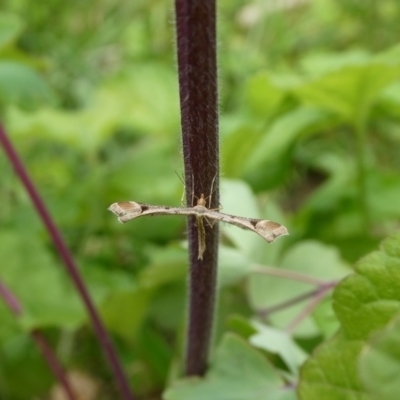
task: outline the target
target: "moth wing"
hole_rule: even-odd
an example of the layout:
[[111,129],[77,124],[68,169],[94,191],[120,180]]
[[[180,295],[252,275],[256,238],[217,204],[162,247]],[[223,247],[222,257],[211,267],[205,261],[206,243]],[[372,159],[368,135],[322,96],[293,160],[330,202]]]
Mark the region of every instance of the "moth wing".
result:
[[289,234],[287,228],[282,225],[278,223],[272,221],[266,220],[260,220],[254,227],[257,233],[270,243],[276,240],[278,237]]

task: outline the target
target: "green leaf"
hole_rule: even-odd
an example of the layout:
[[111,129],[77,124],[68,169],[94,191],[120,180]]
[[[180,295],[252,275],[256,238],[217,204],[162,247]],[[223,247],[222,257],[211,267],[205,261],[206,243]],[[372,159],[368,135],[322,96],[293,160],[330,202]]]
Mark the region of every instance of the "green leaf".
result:
[[400,44],[393,45],[395,46],[390,47],[375,55],[374,58],[375,61],[390,64],[396,64],[396,65],[400,64]]
[[156,321],[156,325],[168,329],[175,330],[181,322],[184,308],[185,290],[184,284],[187,273],[187,253],[184,249],[170,246],[163,249],[158,248],[152,252],[152,260],[149,266],[142,270],[138,278],[138,284],[141,291],[149,291],[152,295],[150,306],[147,312],[147,316],[150,316],[151,320]]
[[371,400],[397,400],[400,392],[400,382],[398,378],[400,374],[400,319],[398,315],[393,321],[383,329],[374,334],[364,349],[359,360],[359,368],[361,381],[371,396]]
[[[119,130],[125,130],[138,136],[147,134],[156,135],[176,151],[176,143],[170,143],[169,137],[179,129],[179,119],[177,99],[171,101],[171,93],[177,93],[174,73],[170,70],[149,64],[135,67],[135,74],[117,77],[101,86],[96,92],[87,107],[80,110],[68,110],[42,109],[34,114],[20,112],[13,110],[9,113],[12,129],[22,135],[32,136],[32,130],[36,135],[59,141],[64,144],[71,145],[92,154]],[[24,82],[19,75],[15,77],[17,82],[11,83],[13,76],[19,69],[9,71],[5,77],[4,88],[10,103],[17,95],[28,102],[29,98],[25,92],[19,96],[19,85],[23,86],[24,91],[30,89],[30,82]],[[152,173],[150,168],[146,169],[142,168],[144,158],[149,163],[149,155],[141,155],[145,150],[137,152],[135,156],[140,161],[132,161],[136,164],[140,163],[141,174],[133,174],[129,171],[130,179],[147,172]],[[158,141],[143,142],[145,148],[163,148]],[[151,159],[151,164],[161,162],[165,171],[165,158],[161,158],[154,155]],[[42,88],[36,87],[34,95],[40,95]],[[2,91],[1,68],[0,70],[0,100]],[[175,180],[172,173],[174,166],[167,172]],[[32,104],[37,99],[31,99]]]
[[[351,275],[340,284],[334,293],[334,309],[342,325],[346,338],[359,340],[364,339],[377,329],[386,325],[389,321],[400,308],[400,293],[398,289],[400,286],[400,259],[389,255],[382,247],[382,250],[374,252],[363,258],[356,267],[356,274]],[[386,240],[388,241],[395,240],[394,237]]]
[[155,289],[161,286],[185,280],[187,272],[187,252],[180,248],[169,247],[164,249],[158,249],[154,254],[151,264],[142,271],[139,276],[139,284],[141,288],[151,289]]
[[346,121],[354,124],[358,122],[360,117],[365,118],[376,100],[385,87],[397,80],[400,76],[400,67],[396,66],[374,63],[364,65],[348,66],[341,69],[325,75],[318,79],[304,85],[296,89],[293,93],[297,96],[306,104],[319,107],[333,113],[337,114]]
[[324,75],[333,71],[341,69],[345,67],[351,67],[359,65],[363,65],[371,60],[371,55],[365,50],[361,50],[357,49],[338,53],[339,52],[313,52],[304,56],[300,62],[301,68],[311,75],[311,76]]
[[302,107],[283,115],[277,119],[263,136],[248,159],[244,166],[246,174],[250,174],[260,169],[264,174],[268,174],[268,170],[272,170],[282,162],[282,158],[290,149],[295,143],[298,138],[303,134],[315,131],[316,126],[326,122],[328,117],[327,113],[319,109],[308,107]]
[[137,349],[143,364],[137,374],[134,374],[133,379],[130,380],[132,387],[135,388],[135,393],[143,387],[141,386],[148,387],[150,379],[151,381],[151,387],[165,387],[165,383],[171,371],[171,360],[173,357],[173,347],[176,347],[165,334],[164,330],[161,330],[151,322],[144,325],[140,331],[135,343],[135,350]]
[[380,250],[372,253],[360,260],[356,266],[355,273],[344,280],[339,284],[334,293],[334,310],[341,324],[341,330],[336,337],[320,346],[314,354],[305,364],[302,369],[299,388],[300,400],[319,400],[323,399],[336,400],[371,399],[366,393],[360,382],[357,366],[365,345],[372,334],[388,325],[393,317],[400,311],[400,254],[400,233],[385,240],[382,244]]
[[400,114],[400,82],[396,81],[384,89],[379,97],[381,107],[384,114],[393,118],[399,118]]
[[38,327],[51,326],[67,327],[72,328],[78,326],[87,318],[80,301],[77,296],[61,266],[53,260],[47,249],[38,244],[35,239],[20,233],[3,231],[0,235],[0,252],[1,256],[0,269],[0,275],[4,281],[20,300],[23,310],[20,320],[23,327],[28,330]]
[[[29,399],[33,393],[42,393],[46,392],[54,381],[54,376],[42,353],[37,345],[29,334],[20,332],[2,345],[0,349],[1,368],[0,383],[0,393],[2,399]],[[21,384],[21,377],[23,376],[23,384]]]
[[217,283],[220,288],[238,283],[242,279],[251,272],[251,265],[250,261],[246,255],[239,251],[222,245],[220,245],[218,253],[219,254],[218,273],[218,278]]
[[[0,329],[0,343],[6,342],[10,338],[16,335],[20,332],[20,328],[16,319],[15,315],[11,313],[9,308],[1,298],[0,305],[0,322],[1,320]],[[1,272],[1,267],[0,270]]]
[[257,347],[261,348],[275,354],[279,355],[291,372],[297,374],[299,367],[307,358],[306,354],[294,341],[287,332],[259,323],[252,324],[257,328],[258,332],[250,337],[250,343]]
[[165,67],[155,63],[136,63],[134,73],[128,74],[121,74],[105,85],[97,95],[97,101],[104,111],[111,108],[125,123],[125,125],[132,127],[136,130],[161,136],[169,136],[172,132],[176,133],[179,128],[179,106],[178,93],[175,72],[174,68]]
[[314,190],[302,205],[302,212],[308,212],[315,215],[315,212],[324,212],[329,211],[336,212],[341,199],[350,197],[354,192],[354,185],[356,172],[353,160],[349,157],[337,154],[333,152],[322,152],[313,160],[315,167],[324,171],[331,176]]
[[101,313],[105,323],[110,330],[121,335],[123,337],[128,341],[132,341],[135,337],[139,328],[145,317],[152,294],[152,290],[130,290],[130,291],[112,292],[101,308]]
[[0,13],[0,49],[15,41],[20,34],[22,30],[22,23],[21,19],[17,16],[12,14]]
[[[336,248],[314,241],[304,241],[290,248],[284,255],[280,263],[280,267],[288,271],[297,272],[326,281],[340,279],[350,272],[346,264],[340,257],[339,253]],[[280,303],[315,289],[316,286],[293,280],[269,276],[257,273],[249,277],[248,294],[250,298],[250,302],[256,309],[260,310]],[[269,320],[277,327],[284,328],[303,310],[306,304],[302,302],[291,307],[269,316]],[[311,318],[307,318],[296,328],[296,333],[301,335],[308,336],[319,334],[319,330]]]
[[204,379],[196,378],[189,378],[175,382],[164,394],[163,399],[168,400],[261,400],[296,399],[293,391],[285,388],[284,384],[279,375],[264,357],[252,348],[242,339],[232,334],[227,334],[224,338],[216,353],[215,358],[207,374]]
[[313,313],[313,319],[318,328],[325,338],[329,338],[333,336],[338,330],[340,326],[339,322],[334,312],[332,305],[332,300],[329,296],[328,298],[324,298],[318,306]]
[[338,334],[332,339],[326,342],[317,349],[309,360],[307,360],[301,370],[301,377],[298,389],[298,393],[300,400],[371,400],[358,380],[358,374],[355,362],[361,351],[363,343],[360,341],[348,341],[342,334]]
[[368,201],[372,211],[374,219],[378,222],[380,222],[385,219],[390,219],[394,217],[398,217],[400,214],[400,210],[398,206],[400,203],[400,177],[397,171],[395,172],[383,172],[376,169],[370,172],[369,177],[369,197]]
[[227,177],[240,177],[244,168],[243,160],[246,160],[252,157],[254,150],[259,144],[261,134],[259,130],[254,128],[250,123],[246,124],[241,124],[222,138],[221,147],[224,149],[222,154],[223,158],[224,171]]
[[54,103],[55,98],[53,92],[44,80],[36,71],[25,65],[15,62],[2,60],[4,61],[0,61],[0,102],[4,104],[13,103],[25,109],[35,109],[40,103]]
[[[229,214],[245,216],[252,218],[260,218],[256,199],[249,186],[245,182],[237,180],[228,180],[224,179],[221,183],[221,211]],[[258,239],[264,240],[253,233],[225,224],[222,227],[223,234],[242,252],[249,255],[253,252]]]
[[226,320],[226,325],[229,330],[230,331],[235,333],[244,339],[248,339],[257,332],[257,329],[255,328],[253,323],[246,318],[241,315],[233,314]]
[[[235,274],[234,268],[238,274],[237,277],[243,273],[242,277],[247,273],[250,262],[256,262],[267,257],[269,261],[273,262],[278,256],[281,250],[282,239],[269,245],[265,240],[252,232],[245,230],[226,224],[221,224],[223,234],[235,247],[240,252],[241,256],[232,265],[229,271],[223,271],[222,274],[233,272],[231,273]],[[244,181],[223,179],[221,185],[221,211],[229,214],[238,215],[251,218],[263,218],[283,222],[281,216],[277,207],[273,207],[272,201],[269,202],[267,215],[260,215],[259,208],[255,197],[250,188]],[[221,257],[221,262],[225,265],[225,256],[229,256],[232,260],[227,260],[227,264],[233,261],[231,256],[227,253],[223,253]]]
[[247,97],[248,101],[247,103],[252,112],[265,119],[275,111],[281,103],[286,93],[285,91],[275,85],[272,78],[268,73],[264,72],[253,76],[249,81],[247,85]]

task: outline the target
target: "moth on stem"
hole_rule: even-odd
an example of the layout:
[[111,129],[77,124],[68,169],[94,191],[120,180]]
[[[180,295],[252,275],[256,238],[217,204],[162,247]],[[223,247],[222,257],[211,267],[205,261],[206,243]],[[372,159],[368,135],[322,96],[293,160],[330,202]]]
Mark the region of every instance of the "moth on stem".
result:
[[116,215],[122,224],[136,218],[148,215],[180,215],[187,216],[191,215],[196,216],[199,241],[198,255],[198,259],[202,259],[205,248],[205,238],[204,219],[220,222],[225,222],[256,233],[269,243],[274,242],[279,236],[288,235],[288,231],[282,224],[268,220],[256,219],[237,216],[223,213],[206,207],[206,201],[203,193],[197,201],[197,205],[193,207],[175,207],[152,205],[130,201],[113,203],[108,209]]

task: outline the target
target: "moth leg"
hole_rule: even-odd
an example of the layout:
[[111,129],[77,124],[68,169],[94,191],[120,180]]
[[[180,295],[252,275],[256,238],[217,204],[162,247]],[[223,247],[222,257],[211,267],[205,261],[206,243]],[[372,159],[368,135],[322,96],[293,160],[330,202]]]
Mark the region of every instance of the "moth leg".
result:
[[216,220],[211,219],[211,220],[205,216],[203,218],[205,219],[209,227],[213,228],[214,224],[215,224]]

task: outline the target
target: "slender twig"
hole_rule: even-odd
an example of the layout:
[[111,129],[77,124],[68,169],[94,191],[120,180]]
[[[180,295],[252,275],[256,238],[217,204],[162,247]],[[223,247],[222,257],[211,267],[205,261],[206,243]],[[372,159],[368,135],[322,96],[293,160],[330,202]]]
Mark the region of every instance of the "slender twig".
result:
[[286,332],[290,333],[310,314],[328,293],[333,287],[337,285],[337,282],[331,283],[324,286],[321,286],[311,301],[304,309],[301,313],[294,318],[294,319],[285,329]]
[[[208,208],[219,208],[219,155],[218,132],[216,52],[216,19],[215,0],[175,0],[181,117],[187,207],[194,206],[192,199],[200,198],[201,194],[212,197]],[[218,223],[212,227],[205,223],[205,250],[202,260],[198,258],[198,230],[195,216],[190,216],[188,221],[189,259],[190,263],[189,286],[189,309],[187,343],[185,370],[185,375],[203,375],[206,369],[211,338],[216,296],[216,280],[218,245]]]
[[106,330],[103,324],[72,256],[61,235],[57,227],[35,187],[18,155],[7,136],[4,129],[0,124],[0,141],[9,159],[21,181],[24,185],[36,209],[49,233],[58,252],[85,306],[92,321],[93,327],[111,367],[122,395],[125,400],[132,400],[133,396],[122,367],[119,361],[111,339]]
[[276,312],[278,312],[297,304],[307,299],[314,297],[319,291],[319,289],[314,289],[312,290],[304,293],[300,295],[298,295],[288,300],[286,300],[273,306],[268,307],[258,310],[257,313],[260,317],[265,319],[266,318],[270,315]]
[[[30,332],[31,337],[39,348],[48,364],[51,369],[63,388],[69,400],[77,400],[74,394],[63,368],[51,348],[45,337],[38,328]],[[23,312],[21,304],[13,292],[0,280],[0,295],[13,313],[17,316],[20,316]]]
[[318,286],[325,284],[326,282],[320,279],[301,273],[285,269],[265,266],[256,264],[254,264],[254,268],[252,268],[252,272],[256,273],[265,274],[271,276],[284,278],[306,283]]
[[30,334],[36,344],[40,349],[50,367],[61,384],[65,392],[70,400],[77,400],[77,397],[71,387],[64,370],[58,361],[47,340],[41,331],[36,329],[32,331],[31,330]]
[[296,296],[290,299],[273,306],[262,309],[257,311],[257,314],[262,318],[267,318],[270,314],[281,311],[299,303],[310,298],[314,298],[320,294],[321,290],[325,291],[330,289],[334,287],[338,284],[338,281],[331,281],[333,282],[328,282],[315,289]]
[[18,316],[22,313],[22,308],[20,303],[12,291],[1,281],[0,282],[0,295],[13,313]]

